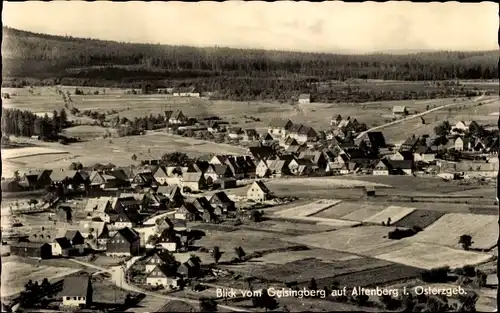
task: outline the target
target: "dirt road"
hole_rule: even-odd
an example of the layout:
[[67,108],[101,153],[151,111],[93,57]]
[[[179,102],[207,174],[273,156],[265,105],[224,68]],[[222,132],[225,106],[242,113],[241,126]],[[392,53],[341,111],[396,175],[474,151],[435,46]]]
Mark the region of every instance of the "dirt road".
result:
[[[462,102],[455,102],[448,104],[444,105],[413,115],[394,121],[381,125],[371,128],[359,134],[356,138],[356,139],[360,139],[361,138],[369,132],[370,132],[384,128],[390,126],[410,120],[421,117],[425,115],[435,111],[444,109],[445,108],[462,104]],[[472,100],[472,102],[476,102],[481,100],[484,98],[484,94]],[[493,101],[495,100],[490,100]]]

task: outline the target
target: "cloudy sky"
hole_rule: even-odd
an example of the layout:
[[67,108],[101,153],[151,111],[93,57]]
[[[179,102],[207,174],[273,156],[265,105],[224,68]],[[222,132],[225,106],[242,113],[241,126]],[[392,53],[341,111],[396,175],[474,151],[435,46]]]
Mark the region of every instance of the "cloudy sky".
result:
[[363,53],[377,51],[426,50],[486,50],[497,49],[498,17],[498,5],[492,1],[475,4],[451,2],[445,3],[413,3],[409,2],[361,3],[324,2],[320,3],[298,2],[245,2],[233,1],[220,3],[212,2],[185,3],[181,2],[126,2],[122,3],[104,2],[56,1],[48,2],[29,1],[14,3],[4,2],[2,17],[5,26],[36,32],[132,42],[172,44],[177,45],[246,47],[285,50]]

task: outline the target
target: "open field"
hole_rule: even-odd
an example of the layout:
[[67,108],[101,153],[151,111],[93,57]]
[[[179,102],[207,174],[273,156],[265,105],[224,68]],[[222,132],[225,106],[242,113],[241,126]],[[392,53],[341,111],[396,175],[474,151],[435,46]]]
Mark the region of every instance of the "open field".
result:
[[2,262],[2,275],[1,279],[2,285],[1,296],[4,297],[10,296],[23,290],[25,285],[29,280],[41,282],[45,278],[49,279],[49,281],[55,280],[74,273],[79,272],[79,269],[64,267],[45,266],[41,265],[37,266],[21,262]]
[[425,269],[430,269],[443,266],[448,266],[451,268],[463,267],[465,265],[473,265],[485,262],[493,258],[490,254],[473,252],[449,248],[434,244],[416,243],[412,243],[412,244],[397,250],[388,253],[377,255],[376,258],[420,268]]
[[[317,213],[313,215],[314,217],[340,219],[356,220],[358,219],[351,219],[344,217],[354,212],[361,210],[366,210],[370,212],[375,212],[374,213],[382,211],[385,207],[384,205],[380,205],[364,202],[349,202],[343,201],[343,202],[333,207],[327,209],[323,211]],[[360,220],[364,219],[359,219]]]
[[312,247],[340,251],[369,256],[380,253],[381,249],[395,250],[409,244],[409,243],[399,240],[393,240],[386,238],[389,231],[395,230],[395,227],[375,226],[359,226],[361,227],[345,228],[339,229],[335,231],[319,233],[308,235],[289,238],[285,240]]
[[75,137],[83,139],[93,139],[97,137],[101,137],[108,134],[112,135],[116,134],[116,130],[112,128],[96,126],[84,125],[80,125],[78,126],[70,127],[63,130],[63,134],[70,137]]
[[414,226],[418,226],[423,229],[435,222],[438,219],[446,213],[442,212],[427,210],[415,210],[408,215],[396,222],[391,224],[394,226],[410,228]]
[[287,209],[274,213],[274,215],[283,217],[287,218],[298,217],[305,217],[313,215],[319,212],[330,208],[338,205],[342,201],[334,200],[318,200],[312,203],[294,207]]
[[309,282],[311,278],[320,279],[369,269],[385,267],[392,263],[383,260],[364,258],[358,258],[349,260],[324,262],[313,258],[309,258],[276,265],[267,264],[266,266],[255,266],[255,264],[249,264],[234,266],[230,268],[236,272],[240,271],[243,274],[250,274],[263,280],[274,282],[298,283],[305,282]]
[[381,206],[373,205],[366,205],[364,206],[363,206],[359,209],[343,216],[341,218],[346,220],[361,221],[368,219],[373,216],[383,211],[384,210],[384,206],[380,205]]
[[[498,111],[498,101],[494,101],[495,98],[489,96],[477,101],[470,100],[462,101],[457,101],[455,106],[454,106],[431,112],[423,116],[425,123],[423,125],[420,118],[413,119],[381,129],[385,137],[390,139],[390,143],[396,143],[404,140],[414,134],[417,136],[426,134],[430,135],[434,133],[434,127],[440,124],[442,121],[447,120],[453,125],[460,120],[474,120],[482,124],[496,123],[498,117],[489,115],[490,113]],[[448,100],[441,100],[437,105],[444,105],[451,102]],[[481,105],[477,104],[485,103]]]
[[[335,115],[350,116],[370,126],[379,125],[391,120],[392,116],[391,110],[394,105],[407,105],[409,112],[424,111],[427,105],[437,106],[454,101],[450,99],[390,101],[371,102],[362,104],[342,103],[314,103],[292,106],[288,104],[268,101],[237,102],[233,101],[214,101],[198,98],[181,98],[164,95],[127,95],[124,89],[112,89],[106,88],[104,93],[102,88],[95,88],[77,87],[82,90],[94,91],[99,90],[100,95],[71,95],[74,104],[80,111],[89,110],[105,113],[115,109],[118,113],[107,115],[111,117],[117,114],[121,117],[132,118],[141,116],[162,114],[166,110],[181,110],[190,117],[198,117],[218,115],[232,123],[236,122],[245,127],[254,127],[261,130],[266,129],[268,124],[271,119],[287,116],[297,123],[305,123],[316,128],[328,128],[331,117]],[[12,88],[4,89],[12,95],[11,99],[4,99],[4,107],[12,107],[32,111],[40,114],[51,113],[54,109],[59,110],[63,108],[64,102],[54,87],[35,87],[33,94],[29,93],[28,88],[16,89]],[[419,90],[432,88],[426,86],[422,83],[410,84],[398,82],[390,83],[385,82],[381,85],[361,83],[357,86],[364,89],[371,88],[386,90],[390,89]],[[75,87],[65,86],[60,89],[74,93]],[[248,120],[244,116],[251,116],[261,121]],[[339,88],[346,88],[346,84],[341,84]]]
[[[183,137],[158,132],[145,135],[108,139],[100,139],[84,142],[75,143],[70,145],[63,145],[52,143],[39,143],[44,147],[42,151],[46,153],[53,153],[50,155],[24,156],[17,152],[17,156],[14,163],[6,166],[5,173],[11,172],[16,169],[25,168],[67,168],[73,162],[80,162],[85,165],[89,165],[97,163],[106,164],[110,162],[118,166],[124,166],[132,164],[131,156],[135,154],[139,160],[143,159],[160,158],[163,154],[168,153],[173,151],[186,153],[192,156],[199,156],[213,153],[242,155],[246,153],[245,148],[224,144],[220,144]],[[46,148],[56,148],[58,153],[64,153],[64,156],[56,155],[52,151]],[[25,149],[32,149],[31,154],[39,150],[32,150],[36,148],[22,148]]]
[[280,252],[274,253],[270,253],[258,258],[251,260],[254,262],[262,262],[268,264],[285,264],[290,262],[294,262],[299,260],[306,259],[314,258],[324,262],[346,261],[360,258],[362,257],[339,251],[320,249],[309,249],[311,250],[295,251]]
[[300,185],[305,187],[314,186],[322,186],[326,188],[338,187],[339,188],[350,188],[370,186],[377,187],[391,187],[391,185],[367,181],[360,179],[359,180],[354,178],[349,180],[345,180],[341,178],[337,178],[329,177],[325,178],[321,177],[309,177],[307,178],[291,178],[279,179],[273,180],[268,183],[271,185],[277,184],[286,185]]
[[[391,264],[387,266],[363,270],[318,280],[317,282],[318,286],[331,286],[333,281],[337,282],[341,287],[345,286],[349,288],[378,286],[397,281],[405,280],[418,277],[422,271],[422,269],[401,264]],[[307,287],[307,284],[303,285]]]
[[383,222],[387,222],[390,217],[391,223],[396,222],[400,220],[411,213],[415,210],[415,208],[396,206],[390,206],[382,211],[370,217],[363,220],[363,222],[379,224]]
[[[206,236],[195,242],[195,246],[201,246],[211,250],[217,245],[223,253],[220,262],[230,261],[236,256],[234,250],[237,247],[241,246],[248,255],[254,252],[264,251],[278,249],[286,249],[286,248],[299,245],[283,241],[275,235],[277,234],[248,230],[238,230],[227,233],[229,232],[215,231],[206,231]],[[212,263],[213,259],[209,253],[197,253],[205,264]]]
[[27,148],[6,149],[2,149],[2,159],[17,159],[27,157],[37,157],[43,155],[68,154],[67,151],[48,148],[42,147],[25,147]]
[[491,249],[497,244],[498,224],[498,218],[491,215],[484,215],[468,213],[450,213],[444,215],[431,225],[411,238],[414,241],[431,243],[453,247],[459,247],[458,241],[460,236],[466,234],[471,236],[473,241],[471,249],[483,249],[487,250]]

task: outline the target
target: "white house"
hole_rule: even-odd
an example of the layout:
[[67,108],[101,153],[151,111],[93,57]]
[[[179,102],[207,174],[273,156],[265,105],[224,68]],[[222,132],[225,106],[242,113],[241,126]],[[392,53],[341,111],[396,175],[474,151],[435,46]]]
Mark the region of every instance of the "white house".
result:
[[273,138],[277,138],[286,136],[286,134],[287,130],[294,124],[289,120],[277,119],[271,121],[268,127],[268,132]]
[[157,266],[146,276],[146,284],[153,286],[163,286],[166,290],[175,289],[179,288],[180,279],[170,272],[169,268],[165,266]]
[[371,174],[378,176],[388,176],[389,174],[389,166],[386,161],[387,160],[380,160],[376,165],[373,170],[373,173]]
[[271,194],[269,190],[262,181],[255,181],[250,187],[247,192],[247,199],[260,202],[268,200],[271,198]]
[[309,104],[310,102],[310,94],[300,94],[298,98],[298,103],[301,104]]
[[67,307],[79,307],[83,308],[88,307],[92,304],[92,299],[93,289],[91,280],[91,276],[66,276],[63,281],[63,289],[60,293],[62,297],[62,306]]
[[472,149],[473,142],[467,138],[458,137],[455,141],[454,146],[455,150],[460,151],[467,151]]
[[66,238],[64,237],[60,237],[62,238],[58,238],[54,239],[54,241],[50,243],[52,250],[52,255],[55,256],[66,256],[68,251],[72,248],[70,241]]

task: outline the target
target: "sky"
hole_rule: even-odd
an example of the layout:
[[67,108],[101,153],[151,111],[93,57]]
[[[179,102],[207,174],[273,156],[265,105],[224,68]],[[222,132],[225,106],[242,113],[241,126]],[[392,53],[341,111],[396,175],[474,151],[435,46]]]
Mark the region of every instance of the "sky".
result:
[[36,1],[4,2],[2,15],[3,25],[33,32],[141,43],[157,43],[173,45],[215,46],[320,52],[365,53],[385,51],[434,50],[456,50],[469,51],[498,49],[498,4],[493,2],[469,3],[448,2],[444,3],[416,3],[401,1],[378,3],[373,2],[355,3],[346,3],[335,1],[314,3],[281,1],[269,3],[257,1],[245,2],[236,1],[220,2],[108,2],[60,1],[42,2]]

